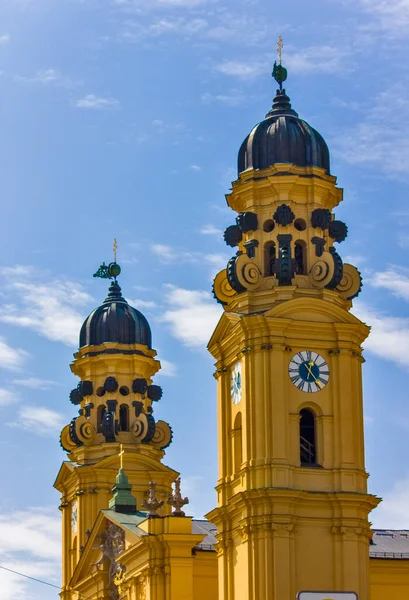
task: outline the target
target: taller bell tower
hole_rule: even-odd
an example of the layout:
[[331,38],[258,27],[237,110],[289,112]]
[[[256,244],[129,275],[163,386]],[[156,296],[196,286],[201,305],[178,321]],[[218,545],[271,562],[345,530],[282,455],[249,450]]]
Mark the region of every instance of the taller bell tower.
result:
[[361,368],[364,361],[361,346],[370,329],[349,312],[361,288],[361,277],[355,266],[344,264],[336,246],[347,237],[347,226],[335,218],[334,211],[344,196],[330,170],[329,150],[322,136],[296,114],[282,85],[288,73],[276,63],[273,75],[280,86],[266,119],[254,127],[239,149],[238,176],[226,201],[237,214],[236,223],[225,230],[225,242],[238,250],[214,281],[214,294],[225,310],[208,346],[216,361],[216,378],[218,383],[219,467],[216,508],[206,516],[218,526],[219,580],[219,600],[294,600],[301,591],[355,592],[360,600],[369,600],[369,545],[371,534],[368,516],[379,500],[368,493],[365,467]]
[[[123,466],[140,510],[150,482],[155,480],[159,497],[170,497],[172,483],[179,474],[162,463],[164,451],[172,441],[172,430],[166,422],[155,420],[153,406],[162,398],[162,389],[153,383],[153,377],[160,368],[152,342],[149,323],[142,313],[129,305],[123,296],[116,277],[120,274],[120,266],[115,262],[107,266],[103,264],[95,275],[112,280],[104,302],[90,314],[81,327],[79,349],[71,366],[73,373],[80,378],[78,385],[70,394],[70,400],[78,409],[78,414],[61,432],[61,445],[68,454],[68,460],[63,463],[54,485],[61,493],[62,526],[63,530],[62,583],[61,600],[74,600],[78,597],[70,582],[99,512],[109,507],[119,467]],[[170,513],[170,506],[166,502],[160,512],[161,516]],[[117,511],[127,513],[133,506],[116,506]]]

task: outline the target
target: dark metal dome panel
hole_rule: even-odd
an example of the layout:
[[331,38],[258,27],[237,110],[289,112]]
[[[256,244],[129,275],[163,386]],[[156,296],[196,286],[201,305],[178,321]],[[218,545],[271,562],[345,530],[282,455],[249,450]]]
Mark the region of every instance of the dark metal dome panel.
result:
[[125,344],[141,344],[151,348],[152,343],[151,338],[151,331],[148,321],[142,313],[128,304],[121,294],[121,289],[116,281],[111,284],[109,291],[109,295],[102,305],[94,310],[85,321],[81,329],[79,348],[90,345],[98,345],[108,342],[113,342]]
[[298,118],[298,114],[293,110],[284,90],[278,92],[271,111],[267,114],[266,119],[254,127],[241,146],[238,157],[238,170],[239,174],[249,169],[260,170],[265,169],[278,163],[290,163],[300,167],[315,166],[322,168],[329,174],[330,170],[330,160],[328,147],[322,136],[306,122]]

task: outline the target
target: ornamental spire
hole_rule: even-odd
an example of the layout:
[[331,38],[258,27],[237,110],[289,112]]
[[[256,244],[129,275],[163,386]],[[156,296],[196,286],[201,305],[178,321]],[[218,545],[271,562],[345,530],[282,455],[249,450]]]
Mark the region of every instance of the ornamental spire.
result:
[[117,252],[118,246],[116,237],[114,238],[113,249],[113,253],[114,261],[107,266],[104,261],[99,268],[93,275],[93,277],[105,279],[113,279],[116,281],[117,277],[121,274],[121,268],[119,264],[117,264]]
[[282,53],[284,46],[283,39],[281,34],[278,39],[277,46],[277,53],[278,61],[279,62],[275,61],[272,75],[273,77],[279,85],[281,91],[283,88],[283,83],[287,78],[288,73],[286,68],[282,66]]

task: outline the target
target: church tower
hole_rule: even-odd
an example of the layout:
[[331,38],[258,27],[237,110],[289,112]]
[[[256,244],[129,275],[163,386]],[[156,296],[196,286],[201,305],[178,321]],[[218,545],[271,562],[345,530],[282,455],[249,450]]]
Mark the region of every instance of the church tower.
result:
[[[60,508],[62,512],[63,528],[63,566],[61,600],[73,600],[78,597],[69,585],[98,514],[112,505],[112,492],[120,465],[124,467],[139,508],[153,480],[156,484],[158,497],[168,498],[171,494],[171,486],[179,474],[161,463],[165,449],[172,441],[172,431],[168,424],[153,417],[153,405],[162,398],[162,389],[151,381],[160,368],[160,364],[152,347],[150,326],[143,314],[129,305],[122,295],[117,279],[121,269],[115,261],[108,266],[102,265],[95,276],[111,279],[108,295],[102,305],[95,309],[81,327],[79,349],[71,366],[72,371],[80,380],[77,387],[70,394],[70,399],[80,412],[61,432],[61,445],[68,454],[69,461],[63,463],[54,485],[62,495]],[[121,506],[116,496],[116,510],[126,513],[133,507]],[[165,502],[160,512],[163,516],[172,510]]]
[[280,88],[264,121],[255,126],[240,148],[238,159],[238,176],[226,201],[237,214],[236,221],[224,233],[226,244],[238,250],[214,281],[214,295],[225,310],[208,346],[216,361],[216,378],[218,383],[219,471],[216,508],[206,516],[218,527],[219,600],[294,600],[304,591],[328,592],[316,598],[332,597],[331,592],[352,592],[350,597],[369,600],[369,546],[371,533],[368,515],[380,500],[367,493],[367,474],[365,470],[362,389],[362,346],[370,329],[350,312],[352,301],[361,291],[361,276],[354,266],[343,263],[337,247],[347,236],[347,226],[335,217],[334,210],[344,198],[330,169],[330,155],[323,137],[296,114],[282,85],[288,74],[279,61],[272,73]]

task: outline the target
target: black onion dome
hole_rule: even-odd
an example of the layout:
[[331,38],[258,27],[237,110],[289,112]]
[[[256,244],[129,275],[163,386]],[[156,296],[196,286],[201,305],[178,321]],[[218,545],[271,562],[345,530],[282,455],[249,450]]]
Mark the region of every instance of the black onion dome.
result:
[[256,125],[244,141],[240,149],[238,159],[238,170],[239,174],[249,169],[260,170],[265,169],[277,163],[291,163],[300,167],[314,166],[319,167],[330,173],[330,164],[329,151],[326,143],[322,136],[306,122],[299,118],[298,113],[291,108],[290,100],[284,90],[278,90],[272,108],[266,116],[265,120]]
[[113,342],[125,344],[141,344],[151,348],[151,332],[149,324],[144,315],[136,309],[130,306],[122,296],[120,285],[114,280],[109,289],[109,293],[103,304],[94,310],[85,321],[81,327],[79,348],[90,345],[98,345],[108,342]]

